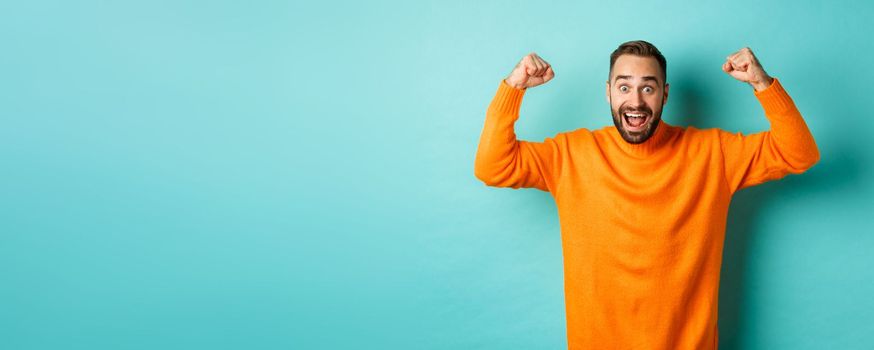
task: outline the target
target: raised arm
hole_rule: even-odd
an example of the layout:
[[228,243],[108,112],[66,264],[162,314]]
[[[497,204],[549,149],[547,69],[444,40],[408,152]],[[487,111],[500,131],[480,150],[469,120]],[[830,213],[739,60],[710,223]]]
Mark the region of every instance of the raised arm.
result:
[[788,174],[801,174],[820,160],[820,153],[811,133],[793,101],[783,88],[778,79],[768,76],[757,59],[749,48],[744,48],[728,57],[723,66],[725,72],[738,80],[749,83],[754,89],[754,94],[762,106],[771,127],[768,131],[748,135],[720,131],[719,135],[725,161],[726,178],[732,193],[743,188],[782,178]]
[[489,186],[518,188],[523,187],[531,187],[546,191],[554,188],[560,163],[559,149],[563,143],[563,139],[547,138],[542,143],[517,140],[514,130],[514,122],[518,119],[522,98],[528,88],[543,84],[554,78],[554,73],[550,65],[533,52],[521,60],[506,79],[502,80],[495,96],[487,110],[485,122],[477,151],[474,170],[475,176]]

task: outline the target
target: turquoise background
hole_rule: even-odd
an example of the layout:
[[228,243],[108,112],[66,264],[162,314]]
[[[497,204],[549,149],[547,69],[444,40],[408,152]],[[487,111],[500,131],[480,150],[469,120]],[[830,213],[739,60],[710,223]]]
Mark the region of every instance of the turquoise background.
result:
[[473,176],[474,157],[486,109],[499,84],[523,55],[534,50],[555,67],[556,79],[526,93],[516,131],[520,139],[539,140],[565,130],[612,125],[604,92],[610,52],[624,40],[646,39],[658,46],[667,58],[671,95],[663,117],[669,123],[752,133],[769,128],[751,88],[720,71],[726,55],[751,46],[768,73],[780,79],[801,110],[822,152],[822,161],[806,173],[740,191],[731,205],[720,293],[720,349],[871,349],[874,330],[872,135],[872,5],[863,1],[674,3],[482,2],[443,1],[419,2],[272,2],[200,1],[80,2],[6,1],[0,7],[0,349],[557,349],[566,347],[560,235],[555,205],[545,191],[488,188]]

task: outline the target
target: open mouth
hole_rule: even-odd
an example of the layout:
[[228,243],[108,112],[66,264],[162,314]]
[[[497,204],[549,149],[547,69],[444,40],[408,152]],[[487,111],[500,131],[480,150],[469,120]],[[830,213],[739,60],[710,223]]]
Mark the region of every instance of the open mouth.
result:
[[632,112],[624,112],[623,115],[624,125],[627,130],[632,131],[642,131],[651,117],[648,113]]

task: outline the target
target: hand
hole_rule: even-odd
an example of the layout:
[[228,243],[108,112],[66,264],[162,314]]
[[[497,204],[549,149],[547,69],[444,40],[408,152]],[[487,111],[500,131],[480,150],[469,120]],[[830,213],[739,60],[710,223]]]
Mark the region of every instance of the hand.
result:
[[758,60],[753,53],[748,47],[744,48],[728,56],[722,67],[723,71],[740,81],[748,83],[757,91],[761,91],[770,86],[773,80],[764,70]]
[[524,89],[541,85],[553,79],[555,75],[551,65],[537,55],[533,52],[523,57],[504,81],[509,85],[518,89]]

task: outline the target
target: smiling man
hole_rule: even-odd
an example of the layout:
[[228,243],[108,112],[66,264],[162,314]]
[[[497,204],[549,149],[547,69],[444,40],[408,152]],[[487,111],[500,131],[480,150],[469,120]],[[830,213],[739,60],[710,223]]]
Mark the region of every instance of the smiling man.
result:
[[489,186],[518,188],[529,187],[551,192],[557,206],[561,226],[568,347],[573,349],[716,349],[718,344],[717,314],[719,277],[727,215],[731,197],[740,189],[805,171],[819,161],[819,151],[803,118],[778,79],[769,76],[748,47],[727,56],[721,70],[736,79],[750,85],[770,124],[770,130],[748,135],[721,130],[673,126],[661,120],[662,110],[668,99],[666,60],[656,47],[646,41],[634,41],[621,44],[611,55],[606,94],[614,125],[594,130],[583,128],[558,134],[541,142],[517,140],[513,129],[526,90],[550,81],[555,75],[551,65],[534,53],[525,56],[501,83],[487,111],[475,162],[475,176]]
[[[629,54],[623,54],[623,50],[618,50],[611,55],[611,71],[607,84],[607,98],[610,103],[614,124],[625,141],[634,144],[639,144],[650,138],[660,122],[662,106],[666,103],[669,85],[665,83],[666,71],[661,68],[665,64],[664,59],[660,54],[656,57],[651,56],[647,57]],[[616,102],[614,105],[611,86],[616,86]],[[646,54],[648,46],[641,45],[639,51]],[[613,74],[613,68],[618,66],[619,74]],[[655,115],[651,106],[656,107]],[[655,55],[656,51],[649,54]],[[652,74],[659,71],[657,75]]]

